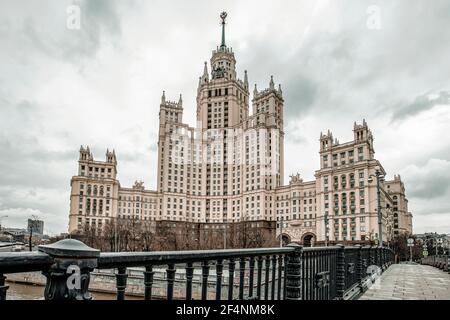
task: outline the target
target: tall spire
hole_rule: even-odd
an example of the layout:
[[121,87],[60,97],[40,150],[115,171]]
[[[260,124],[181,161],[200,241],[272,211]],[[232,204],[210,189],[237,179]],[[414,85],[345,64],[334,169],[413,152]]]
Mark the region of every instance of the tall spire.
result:
[[248,79],[247,70],[245,70],[244,79],[244,84],[247,89],[248,87]]
[[163,94],[161,98],[161,103],[164,104],[166,102],[165,91],[163,91]]
[[273,76],[271,76],[270,82],[269,86],[270,84],[270,89],[273,90],[274,88],[274,83]]
[[204,70],[203,74],[201,78],[201,81],[206,82],[210,81],[209,80],[208,70],[207,63],[205,60],[204,65]]
[[227,16],[227,14],[225,11],[221,13],[220,17],[222,21],[222,37],[221,44],[220,48],[222,49],[226,48],[225,39],[225,20]]

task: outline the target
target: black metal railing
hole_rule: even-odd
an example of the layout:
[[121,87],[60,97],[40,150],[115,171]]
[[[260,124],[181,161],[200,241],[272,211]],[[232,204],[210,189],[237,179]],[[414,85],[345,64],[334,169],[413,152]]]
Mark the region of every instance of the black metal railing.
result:
[[[381,274],[393,261],[393,253],[389,248],[355,246],[351,247],[341,246],[306,248],[293,244],[280,248],[269,248],[226,250],[208,250],[165,252],[141,252],[101,253],[76,240],[68,239],[47,246],[40,246],[38,252],[15,253],[0,253],[0,300],[5,300],[8,287],[6,283],[6,275],[12,273],[40,271],[48,278],[44,294],[45,299],[68,299],[85,300],[91,299],[89,292],[90,273],[95,269],[115,269],[115,281],[117,300],[124,300],[127,289],[128,268],[142,267],[144,300],[150,300],[155,297],[155,269],[165,268],[165,298],[169,300],[174,299],[202,299],[231,300],[235,299],[284,300],[338,300],[355,298],[367,288],[366,280],[372,276],[374,266]],[[199,281],[195,282],[195,287],[200,289],[200,293],[194,290],[194,270],[200,271]],[[182,279],[176,277],[178,271],[185,275]]]
[[428,256],[421,259],[421,263],[425,265],[428,265],[433,266],[442,270],[450,273],[450,254],[448,255],[440,255]]

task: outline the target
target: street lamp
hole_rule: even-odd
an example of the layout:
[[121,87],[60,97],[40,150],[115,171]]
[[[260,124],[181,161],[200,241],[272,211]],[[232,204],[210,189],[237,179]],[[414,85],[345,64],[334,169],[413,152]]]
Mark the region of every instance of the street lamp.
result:
[[378,225],[378,232],[379,236],[378,236],[381,247],[383,247],[383,240],[382,223],[381,202],[381,184],[384,180],[384,176],[381,171],[377,169],[374,174],[370,175],[368,180],[369,184],[373,182],[373,178],[376,178],[377,186],[377,205]]
[[283,247],[282,233],[283,231],[283,216],[280,216],[280,221],[279,219],[280,223],[279,221],[280,233],[279,235],[280,239],[280,247]]
[[328,214],[326,214],[324,215],[325,229],[325,247],[329,246],[328,245],[329,231],[329,221]]
[[227,223],[224,223],[223,226],[224,231],[223,233],[223,237],[224,249],[228,248],[227,247]]
[[7,215],[2,215],[4,216],[0,216],[0,232],[2,228],[2,220],[3,218],[7,218],[9,216]]

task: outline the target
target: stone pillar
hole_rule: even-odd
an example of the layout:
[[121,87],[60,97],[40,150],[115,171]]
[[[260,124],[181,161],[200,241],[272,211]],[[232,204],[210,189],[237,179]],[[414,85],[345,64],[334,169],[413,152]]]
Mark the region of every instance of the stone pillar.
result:
[[49,245],[42,245],[38,246],[38,250],[47,254],[55,260],[51,267],[43,272],[47,279],[44,295],[46,300],[91,300],[92,298],[88,291],[90,277],[90,273],[97,265],[97,261],[101,251],[89,247],[80,241],[72,239],[65,239]]
[[288,256],[286,268],[286,278],[285,282],[286,290],[286,300],[301,300],[302,282],[302,271],[301,273],[302,265],[302,255],[303,247],[295,243],[291,243],[286,247],[293,247],[294,251],[289,254]]
[[338,244],[339,249],[337,251],[336,275],[336,299],[341,300],[345,299],[344,298],[345,288],[345,274],[346,270],[345,265],[345,252],[344,245],[340,244]]

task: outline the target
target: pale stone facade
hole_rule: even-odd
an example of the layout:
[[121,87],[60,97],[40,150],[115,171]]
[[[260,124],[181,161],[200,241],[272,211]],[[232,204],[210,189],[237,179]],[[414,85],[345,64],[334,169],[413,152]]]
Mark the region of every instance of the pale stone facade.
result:
[[[377,168],[384,174],[381,164],[374,158],[373,137],[366,123],[354,126],[354,141],[341,144],[329,133],[320,136],[320,169],[316,171],[315,181],[304,182],[299,175],[292,176],[288,185],[284,185],[284,137],[283,116],[284,102],[281,86],[276,87],[272,76],[267,89],[260,91],[254,85],[251,114],[249,109],[250,97],[247,71],[243,80],[237,78],[235,57],[232,49],[225,45],[223,20],[222,43],[212,54],[209,73],[207,62],[199,80],[197,94],[197,124],[195,128],[183,123],[183,103],[181,95],[178,102],[168,101],[164,92],[160,103],[157,173],[157,191],[146,190],[140,181],[131,188],[121,187],[117,177],[116,153],[107,151],[105,162],[95,161],[89,147],[80,149],[79,172],[71,181],[71,195],[69,232],[75,232],[88,225],[100,228],[109,220],[117,217],[154,221],[167,220],[206,223],[227,223],[253,220],[278,221],[278,229],[291,241],[305,242],[324,241],[358,241],[371,239],[377,234],[376,185],[367,181]],[[411,232],[411,216],[408,212],[403,183],[397,175],[394,181],[383,183],[382,208],[392,208],[396,210],[392,215],[390,209],[383,210],[384,239],[388,239],[392,232]]]

